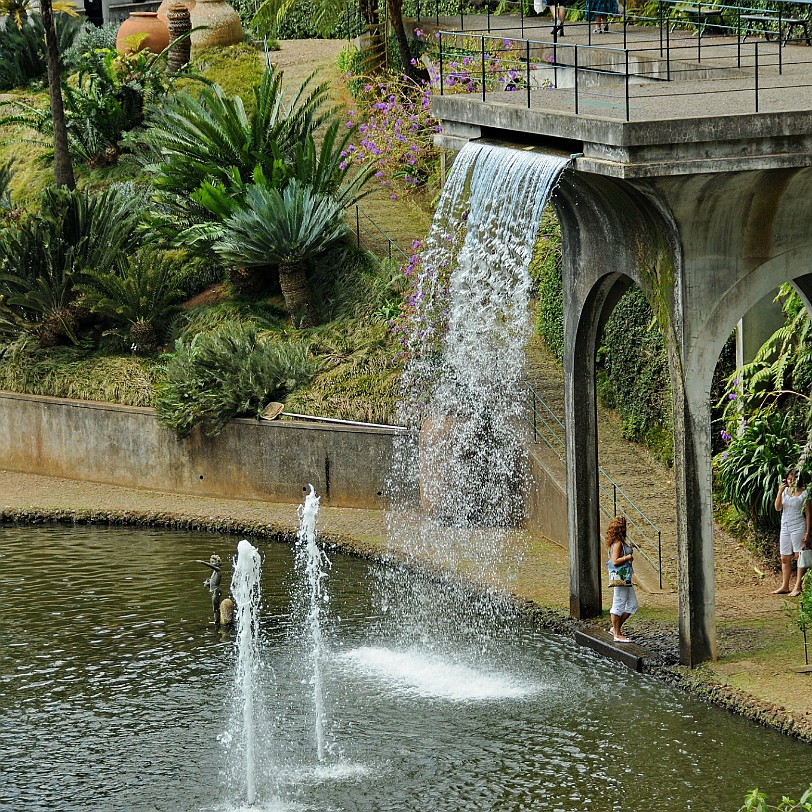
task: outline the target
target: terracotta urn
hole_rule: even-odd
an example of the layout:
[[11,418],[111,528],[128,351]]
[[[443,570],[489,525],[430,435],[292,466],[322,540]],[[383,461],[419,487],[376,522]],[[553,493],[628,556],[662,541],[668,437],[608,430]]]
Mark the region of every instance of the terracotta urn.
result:
[[168,13],[171,6],[182,5],[186,7],[191,12],[196,4],[196,0],[162,0],[157,10],[158,19],[163,21],[168,27]]
[[141,50],[148,49],[154,53],[161,53],[169,44],[169,32],[165,23],[158,19],[156,12],[131,12],[129,17],[121,24],[115,42],[116,50],[122,53],[134,53]]
[[193,48],[212,46],[223,46],[241,43],[244,38],[243,31],[238,14],[225,0],[198,0],[190,12],[192,28],[205,27],[201,30],[193,32],[191,38]]

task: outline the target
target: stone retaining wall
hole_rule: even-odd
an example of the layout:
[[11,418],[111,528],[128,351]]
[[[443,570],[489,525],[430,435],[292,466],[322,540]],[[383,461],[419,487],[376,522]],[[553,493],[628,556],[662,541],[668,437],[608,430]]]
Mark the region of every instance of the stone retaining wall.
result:
[[153,490],[219,497],[298,503],[310,482],[326,503],[340,507],[384,508],[383,487],[391,463],[393,430],[287,421],[232,420],[217,437],[208,437],[196,429],[188,440],[180,440],[158,424],[152,409],[0,392],[0,467],[9,470]]

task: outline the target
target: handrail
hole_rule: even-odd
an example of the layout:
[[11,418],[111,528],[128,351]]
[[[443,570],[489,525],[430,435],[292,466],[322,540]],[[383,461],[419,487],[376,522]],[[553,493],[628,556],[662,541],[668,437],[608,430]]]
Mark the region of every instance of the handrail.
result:
[[365,212],[358,205],[354,204],[353,218],[354,232],[357,246],[361,248],[363,235],[365,242],[377,246],[376,238],[387,245],[385,253],[391,261],[394,252],[399,255],[399,260],[408,261],[409,255]]
[[[628,537],[632,544],[640,553],[658,572],[659,588],[662,589],[662,536],[660,530],[600,465],[598,471],[599,500],[599,511],[609,517],[623,515],[631,527]],[[532,430],[533,442],[537,444],[543,443],[549,447],[562,463],[566,464],[566,445],[564,424],[528,381],[524,381],[530,396],[530,416],[528,421]],[[656,542],[657,556],[656,563],[635,539],[642,539],[648,546]]]

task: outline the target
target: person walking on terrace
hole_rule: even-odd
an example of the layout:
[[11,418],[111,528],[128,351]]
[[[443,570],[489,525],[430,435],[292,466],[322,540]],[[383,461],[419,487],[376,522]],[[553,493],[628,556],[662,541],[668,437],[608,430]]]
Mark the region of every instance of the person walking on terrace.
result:
[[553,22],[553,27],[551,30],[551,34],[559,36],[564,36],[564,21],[566,17],[567,7],[559,3],[555,3],[551,10]]
[[613,589],[613,600],[610,614],[612,625],[611,631],[615,642],[624,643],[632,641],[622,633],[622,627],[628,618],[637,611],[638,603],[632,582],[633,568],[633,547],[626,541],[627,529],[626,517],[616,516],[610,521],[606,533],[606,543],[609,555],[607,566],[609,574],[609,584]]
[[800,552],[806,548],[810,533],[810,521],[812,514],[807,490],[802,488],[796,470],[789,470],[780,484],[774,504],[776,511],[781,512],[781,525],[779,539],[779,550],[781,558],[782,583],[772,594],[788,594],[795,596],[801,594],[803,571],[799,568],[794,587],[790,593],[790,583],[793,559],[797,560]]
[[587,19],[594,22],[593,33],[609,33],[608,20],[609,16],[618,15],[619,7],[617,0],[587,0]]

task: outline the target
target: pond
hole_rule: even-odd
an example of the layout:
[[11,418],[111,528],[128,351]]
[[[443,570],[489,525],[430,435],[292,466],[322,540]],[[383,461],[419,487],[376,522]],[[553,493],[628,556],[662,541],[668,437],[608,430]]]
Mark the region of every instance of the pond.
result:
[[[748,788],[798,796],[808,783],[809,747],[697,701],[534,627],[526,618],[486,611],[477,640],[461,622],[459,639],[451,632],[401,635],[399,614],[381,611],[382,567],[332,552],[327,585],[330,596],[324,669],[328,754],[322,763],[315,756],[310,686],[303,641],[290,606],[296,581],[291,550],[281,543],[257,543],[263,557],[262,652],[257,808],[291,810],[737,810]],[[211,625],[208,592],[201,586],[209,571],[195,562],[217,552],[226,564],[236,549],[237,538],[161,531],[40,526],[0,528],[0,593],[3,597],[3,654],[0,667],[0,810],[229,810],[244,806],[228,734],[233,705],[235,649],[232,635]],[[428,607],[454,606],[440,584],[422,585]],[[458,595],[461,618],[472,599]],[[232,571],[224,565],[224,586]]]

